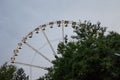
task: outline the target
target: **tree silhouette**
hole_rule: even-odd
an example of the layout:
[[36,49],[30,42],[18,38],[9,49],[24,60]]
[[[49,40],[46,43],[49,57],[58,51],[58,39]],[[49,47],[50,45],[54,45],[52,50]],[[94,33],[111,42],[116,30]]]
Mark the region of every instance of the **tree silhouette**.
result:
[[13,80],[29,80],[29,76],[26,76],[25,72],[24,72],[23,68],[21,68],[17,70],[14,75]]
[[3,64],[0,68],[0,80],[12,80],[14,72],[16,71],[16,67],[12,65],[8,65],[7,62]]
[[29,79],[28,75],[27,77],[23,69],[21,68],[17,69],[17,67],[13,65],[9,65],[7,62],[3,64],[0,68],[0,80],[29,80]]
[[45,76],[39,78],[38,80],[120,80],[120,57],[119,57],[114,54],[120,54],[120,34],[119,34],[115,32],[110,32],[106,35],[105,36],[106,28],[107,27],[101,27],[100,22],[96,23],[98,24],[93,24],[90,22],[85,21],[85,22],[79,24],[79,26],[77,26],[74,28],[77,35],[78,36],[73,36],[71,37],[77,40],[73,42],[66,41],[66,43],[59,43],[57,51],[59,55],[60,53],[62,57],[57,57],[56,60],[52,61],[54,66],[49,69],[47,74],[45,74]]

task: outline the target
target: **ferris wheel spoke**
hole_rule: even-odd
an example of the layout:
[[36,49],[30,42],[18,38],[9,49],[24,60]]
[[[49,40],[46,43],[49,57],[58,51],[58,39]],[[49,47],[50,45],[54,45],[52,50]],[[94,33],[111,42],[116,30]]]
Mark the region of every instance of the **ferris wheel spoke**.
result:
[[32,66],[30,66],[30,80],[32,80]]
[[46,39],[52,51],[54,56],[56,56],[56,53],[53,47],[46,34],[42,29],[42,32]]
[[[29,72],[30,70],[30,80],[32,80],[32,75],[33,77],[35,76],[31,74],[34,73],[32,69],[35,68],[37,68],[45,70],[49,70],[50,68],[50,66],[48,67],[44,65],[46,67],[41,67],[41,64],[40,66],[35,63],[33,65],[33,62],[35,58],[36,55],[38,54],[46,60],[44,60],[43,61],[47,60],[47,61],[51,63],[51,64],[53,64],[52,61],[51,57],[48,55],[50,54],[46,55],[45,56],[44,52],[41,52],[47,48],[50,48],[51,51],[49,52],[55,57],[54,59],[55,61],[58,57],[59,59],[59,56],[57,56],[57,51],[56,53],[57,44],[58,46],[61,41],[65,44],[67,44],[67,41],[70,41],[67,39],[73,39],[71,38],[67,38],[72,35],[68,33],[70,32],[68,32],[66,27],[71,26],[71,27],[73,30],[77,28],[76,26],[77,26],[83,23],[81,23],[73,21],[65,20],[57,20],[59,21],[54,21],[41,25],[40,25],[32,31],[25,36],[19,44],[18,42],[18,45],[13,52],[14,54],[12,58],[11,59],[12,63],[19,64],[21,65],[30,67]],[[20,61],[22,62],[16,62],[16,55],[17,57],[20,50],[24,44],[28,47],[33,51],[34,51],[34,55],[31,55],[32,57],[31,61],[25,62],[27,63]],[[43,38],[47,40],[42,43],[44,44],[42,44],[37,48],[32,45],[29,43],[27,43],[28,38],[33,38],[31,37],[35,34],[34,33],[38,34],[39,32],[42,33],[42,36],[39,37]],[[45,27],[47,27],[54,28],[54,26],[56,26],[56,24],[59,28],[59,30],[60,29],[58,33],[60,34],[56,37],[59,37],[58,41],[57,39],[54,40],[55,37],[54,37],[51,39],[49,35],[48,33],[47,35],[46,29],[49,29]],[[54,34],[55,32],[54,29],[52,29],[54,32],[51,32]],[[55,29],[55,30],[58,29],[58,28],[56,28]],[[33,40],[37,40],[35,39],[37,38],[33,39]],[[68,35],[68,36],[66,35],[67,33]],[[53,45],[54,43],[55,45],[55,46]],[[52,66],[54,65],[52,65],[50,65]],[[58,42],[55,42],[56,41]]]
[[49,69],[47,67],[43,67],[35,65],[25,63],[19,62],[15,62],[15,64],[20,64],[21,65],[33,67],[40,68],[44,70],[45,70]]
[[[39,50],[45,47],[48,43],[47,42],[43,44],[39,49]],[[54,42],[59,40],[63,38],[58,38],[53,40],[49,41],[51,42]]]
[[[32,66],[30,66],[30,80],[32,80]],[[32,60],[30,64],[32,64],[34,59],[36,55],[35,53],[34,56],[33,55]]]
[[39,51],[29,44],[28,43],[24,43],[33,50],[40,55],[45,59],[51,63],[50,59],[49,59]]

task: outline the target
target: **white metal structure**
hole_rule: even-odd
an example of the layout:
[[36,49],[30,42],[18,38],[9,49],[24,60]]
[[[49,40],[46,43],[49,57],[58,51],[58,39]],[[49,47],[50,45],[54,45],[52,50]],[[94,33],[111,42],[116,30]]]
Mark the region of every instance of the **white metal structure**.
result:
[[[60,56],[57,53],[57,46],[59,42],[64,42],[65,36],[67,35],[69,40],[72,40],[71,35],[76,35],[73,32],[74,29],[72,29],[76,27],[75,26],[79,25],[79,22],[64,20],[59,21],[61,20],[57,21],[53,21],[46,24],[43,24],[37,27],[32,31],[31,31],[25,36],[23,38],[21,41],[22,42],[19,42],[17,46],[13,51],[14,55],[11,58],[11,62],[17,64],[23,65],[26,66],[30,66],[30,76],[31,80],[32,80],[32,71],[33,69],[31,68],[39,68],[45,70],[49,67],[53,65],[52,64],[51,61],[55,59],[54,57],[57,55]],[[39,74],[38,78],[40,76]],[[28,39],[31,38],[33,39]]]

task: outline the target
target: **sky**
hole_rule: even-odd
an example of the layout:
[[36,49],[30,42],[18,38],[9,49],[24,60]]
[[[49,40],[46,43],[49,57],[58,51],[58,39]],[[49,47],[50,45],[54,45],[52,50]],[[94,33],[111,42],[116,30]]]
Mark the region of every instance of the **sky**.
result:
[[120,33],[120,8],[120,0],[0,0],[0,65],[7,61],[10,61],[11,56],[13,55],[13,51],[16,47],[18,42],[22,41],[21,40],[25,35],[36,27],[40,25],[51,21],[62,20],[72,20],[77,21],[82,20],[80,21],[89,20],[94,23],[100,21],[103,26],[108,27],[108,31],[110,31],[112,30],[117,32]]

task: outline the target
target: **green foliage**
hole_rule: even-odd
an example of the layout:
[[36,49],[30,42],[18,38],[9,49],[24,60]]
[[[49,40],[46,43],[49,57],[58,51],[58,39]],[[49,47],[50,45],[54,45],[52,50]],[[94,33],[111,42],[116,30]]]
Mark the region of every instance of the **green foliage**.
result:
[[16,67],[12,65],[9,65],[6,63],[4,64],[0,67],[0,80],[12,80],[14,72],[16,71]]
[[17,70],[14,75],[13,80],[29,80],[29,79],[28,75],[27,77],[23,69],[21,68]]
[[13,65],[10,65],[6,63],[4,64],[0,67],[0,80],[28,80],[28,76],[25,75],[27,74],[25,74],[23,69],[22,68],[18,69],[16,69],[18,68]]
[[100,26],[100,22],[96,23],[98,24],[93,24],[85,21],[84,23],[80,23],[80,25],[75,27],[75,33],[78,35],[72,37],[77,40],[74,42],[68,42],[68,41],[65,43],[59,43],[58,48],[58,53],[61,54],[62,57],[56,58],[57,59],[53,61],[54,66],[48,70],[48,74],[47,74],[39,79],[37,80],[119,80],[120,78],[120,57],[114,55],[116,53],[120,54],[120,36],[119,34],[115,32],[111,32],[107,35],[105,37],[106,28]]

